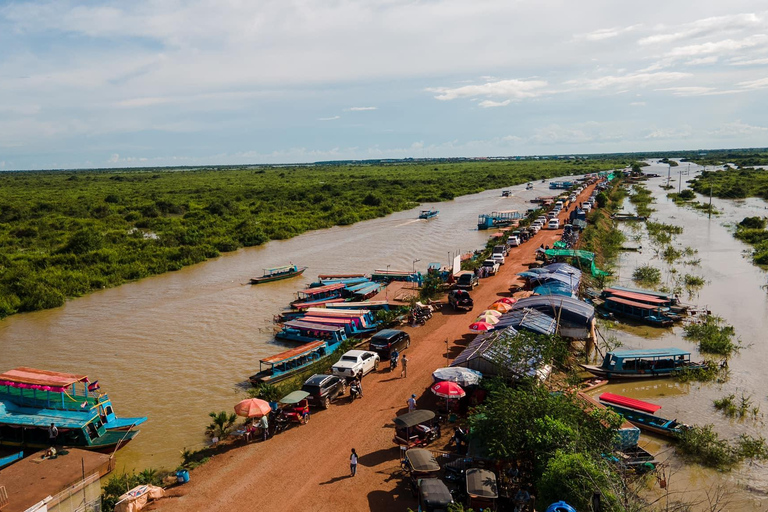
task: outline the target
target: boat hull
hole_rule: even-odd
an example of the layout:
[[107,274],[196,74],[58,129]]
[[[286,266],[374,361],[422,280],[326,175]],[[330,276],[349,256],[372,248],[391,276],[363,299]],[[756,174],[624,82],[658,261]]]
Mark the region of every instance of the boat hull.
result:
[[601,366],[581,364],[580,367],[598,377],[613,380],[653,379],[666,378],[673,376],[677,372],[681,371],[685,368],[690,369],[700,369],[705,367],[705,365],[694,365],[661,371],[656,370],[646,371],[642,370],[638,371],[612,371],[601,368]]
[[289,272],[284,274],[269,276],[265,276],[253,278],[250,279],[250,284],[259,284],[281,280],[287,279],[302,275],[307,268],[308,267],[303,267],[294,272]]

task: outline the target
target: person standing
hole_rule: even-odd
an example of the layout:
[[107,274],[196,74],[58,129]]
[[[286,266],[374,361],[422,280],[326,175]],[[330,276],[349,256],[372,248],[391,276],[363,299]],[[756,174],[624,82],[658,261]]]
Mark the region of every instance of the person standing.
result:
[[351,475],[353,478],[356,474],[356,470],[358,462],[358,457],[354,448],[351,449],[350,462],[350,467]]
[[401,369],[401,378],[403,378],[407,377],[407,364],[409,360],[408,359],[405,354],[402,356]]
[[269,431],[268,433],[269,427],[268,418],[266,414],[260,418],[259,422],[259,426],[262,432],[263,441],[266,441],[268,439]]
[[53,422],[52,422],[48,430],[49,439],[49,443],[51,447],[55,447],[57,439],[59,432],[57,428]]
[[416,408],[416,395],[412,393],[411,398],[409,398],[407,402],[409,411],[410,412],[414,411]]

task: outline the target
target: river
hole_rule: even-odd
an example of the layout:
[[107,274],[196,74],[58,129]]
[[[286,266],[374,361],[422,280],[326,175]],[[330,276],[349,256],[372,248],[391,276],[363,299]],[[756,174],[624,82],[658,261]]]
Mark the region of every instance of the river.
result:
[[[419,208],[348,226],[309,232],[289,240],[271,242],[260,247],[244,249],[178,271],[149,278],[75,299],[56,309],[17,315],[0,321],[0,348],[2,352],[2,371],[21,366],[84,374],[98,381],[111,398],[118,416],[149,416],[136,439],[118,453],[118,467],[141,470],[147,467],[172,469],[180,463],[182,448],[196,449],[204,446],[204,431],[211,411],[229,410],[246,395],[239,384],[258,370],[259,359],[284,350],[273,340],[273,316],[284,309],[298,291],[324,273],[366,272],[384,268],[425,270],[430,261],[447,265],[451,255],[483,247],[490,232],[476,230],[478,214],[510,209],[524,210],[532,206],[528,200],[538,195],[550,195],[547,184],[535,183],[533,190],[525,190],[525,185],[510,187],[514,196],[503,199],[499,189],[461,197],[449,202],[425,204]],[[290,263],[309,266],[303,277],[255,286],[245,284],[251,276],[261,275],[262,269]],[[418,209],[433,207],[441,211],[437,219],[418,220]]]
[[[750,247],[732,237],[732,226],[748,216],[764,216],[768,214],[765,201],[755,198],[735,201],[712,198],[712,205],[721,213],[709,219],[706,213],[675,205],[660,186],[666,183],[668,167],[664,164],[656,163],[642,171],[663,175],[644,183],[656,199],[651,220],[682,226],[685,230],[672,241],[678,249],[689,247],[697,250],[697,254],[669,265],[655,255],[644,229],[636,230],[623,225],[630,244],[642,244],[643,252],[623,252],[617,263],[616,284],[638,287],[630,278],[635,267],[648,263],[660,268],[666,281],[672,276],[670,269],[675,268],[681,275],[687,273],[704,277],[707,283],[691,297],[681,293],[681,301],[705,307],[735,327],[737,335],[747,347],[729,359],[730,376],[724,384],[679,383],[670,380],[636,383],[612,384],[600,390],[628,395],[662,405],[659,416],[697,425],[712,424],[721,437],[732,440],[745,433],[755,436],[765,435],[764,416],[768,411],[768,401],[765,384],[765,366],[768,361],[768,346],[764,337],[768,329],[768,295],[763,287],[766,283],[766,272],[753,265],[745,253]],[[643,435],[643,442],[669,464],[666,473],[673,473],[670,486],[671,499],[706,500],[706,490],[711,495],[718,490],[733,502],[721,510],[751,510],[768,505],[768,473],[763,464],[744,464],[732,472],[722,473],[706,470],[695,465],[683,465],[668,445]],[[682,328],[664,329],[642,327],[609,330],[608,334],[616,336],[626,348],[654,348],[677,347],[692,350],[694,359],[700,357],[692,343],[682,338]],[[757,419],[731,420],[714,409],[713,400],[731,394],[741,397],[742,393],[750,397],[761,413]],[[689,167],[682,162],[679,167],[671,167],[672,185],[677,192],[679,172],[686,173]],[[682,174],[683,184],[702,169],[691,164],[691,175]],[[701,259],[699,266],[684,265],[682,260]],[[629,237],[642,233],[640,242],[630,241]],[[697,201],[708,202],[710,198],[699,196]]]

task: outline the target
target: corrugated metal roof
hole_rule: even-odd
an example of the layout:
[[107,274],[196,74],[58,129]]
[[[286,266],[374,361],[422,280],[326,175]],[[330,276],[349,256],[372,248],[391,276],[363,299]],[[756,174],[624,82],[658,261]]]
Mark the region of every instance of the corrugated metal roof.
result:
[[595,312],[594,307],[584,302],[574,298],[562,295],[536,295],[518,300],[513,306],[513,311],[518,309],[527,308],[534,309],[546,314],[551,317],[556,319],[560,313],[561,320],[580,325],[591,323],[595,316]]
[[524,329],[535,333],[547,335],[555,334],[556,330],[556,321],[550,316],[534,309],[525,308],[515,309],[501,316],[498,323],[494,327],[495,330],[511,327],[518,331]]

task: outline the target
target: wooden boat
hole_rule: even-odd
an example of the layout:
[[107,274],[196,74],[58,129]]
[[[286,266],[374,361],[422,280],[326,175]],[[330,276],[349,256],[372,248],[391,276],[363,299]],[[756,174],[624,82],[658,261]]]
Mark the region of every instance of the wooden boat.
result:
[[707,366],[703,363],[690,362],[690,352],[675,348],[667,348],[665,349],[623,350],[608,352],[600,366],[581,364],[584,369],[601,378],[616,379],[661,378],[671,376],[677,372],[686,369],[701,369]]
[[324,340],[334,344],[344,341],[347,338],[345,326],[334,326],[309,322],[298,319],[285,322],[282,328],[275,336],[278,339],[306,343],[319,340]]
[[607,296],[603,300],[602,308],[611,313],[621,316],[641,321],[650,325],[657,327],[668,327],[673,325],[674,321],[673,317],[668,314],[669,308],[625,298],[618,296]]
[[98,381],[90,382],[87,376],[20,367],[0,374],[0,402],[8,402],[20,407],[44,410],[72,411],[97,414],[106,430],[128,430],[145,422],[148,417],[127,417],[123,418],[116,416],[111,400],[106,393],[101,392]]
[[343,301],[342,295],[342,291],[347,285],[343,283],[335,283],[327,285],[303,290],[297,292],[297,299],[289,304],[295,308],[303,308],[321,305],[334,300]]
[[287,351],[260,360],[260,371],[248,378],[253,386],[265,383],[273,384],[287,379],[305,370],[314,364],[330,356],[340,346],[339,342],[316,340]]
[[646,221],[648,217],[631,214],[617,213],[611,214],[611,219],[618,221]]
[[294,265],[265,269],[263,276],[250,279],[250,284],[258,284],[291,278],[302,274],[309,267],[299,267]]
[[672,420],[657,417],[652,414],[621,406],[613,402],[606,402],[601,394],[599,398],[610,408],[622,415],[625,419],[642,430],[667,437],[675,438],[683,431],[690,428],[688,425]]
[[431,209],[427,210],[421,210],[420,214],[419,215],[419,219],[430,219],[438,216],[439,212],[439,211],[434,209]]
[[501,197],[510,197],[511,195],[511,191],[509,190],[503,190],[501,194]]
[[483,214],[479,215],[477,225],[479,230],[483,230],[508,226],[515,225],[523,218],[519,211],[515,210],[509,210],[507,211],[492,212],[491,214]]
[[13,463],[23,458],[23,451],[19,451],[6,456],[0,456],[0,469]]
[[530,190],[533,189],[533,184],[529,182],[526,186],[526,190]]

